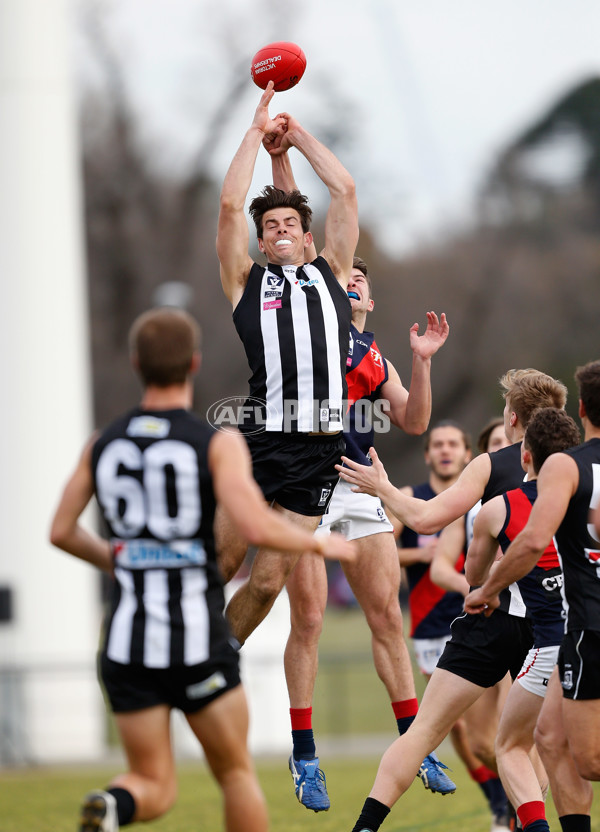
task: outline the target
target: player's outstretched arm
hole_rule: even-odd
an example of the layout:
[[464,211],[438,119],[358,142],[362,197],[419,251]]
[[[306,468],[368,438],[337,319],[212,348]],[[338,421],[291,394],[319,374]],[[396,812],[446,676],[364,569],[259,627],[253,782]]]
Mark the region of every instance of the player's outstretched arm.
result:
[[267,505],[261,492],[251,473],[251,459],[245,441],[241,435],[231,432],[217,432],[210,441],[208,457],[216,497],[242,536],[251,545],[267,547],[282,551],[315,553],[334,560],[353,561],[356,555],[355,546],[337,533],[325,537],[317,537],[289,521]]
[[270,118],[268,111],[268,106],[273,96],[273,83],[269,82],[266,90],[262,95],[252,123],[230,165],[224,180],[221,192],[216,246],[219,260],[222,285],[226,296],[235,308],[244,290],[252,264],[248,251],[249,236],[247,220],[244,211],[246,198],[251,184],[258,151],[265,135],[276,133],[283,128],[285,121],[282,117]]
[[330,203],[326,218],[325,229],[325,247],[321,253],[325,258],[343,287],[347,287],[359,234],[357,201],[355,184],[351,175],[333,153],[306,130],[302,126],[298,121],[287,113],[280,113],[287,121],[287,130],[281,144],[282,151],[293,145],[303,154],[328,189],[330,196]]
[[[283,129],[279,132],[265,135],[263,141],[263,145],[271,157],[273,185],[283,191],[288,192],[299,190],[294,177],[291,161],[287,152],[278,152],[285,133]],[[317,256],[316,246],[311,234],[311,241],[309,246],[304,249],[305,262],[312,262]]]
[[94,439],[92,439],[86,446],[74,471],[68,481],[62,494],[51,524],[50,541],[53,545],[85,561],[110,574],[114,571],[110,543],[106,540],[87,530],[79,523],[79,519],[94,494],[94,487],[91,466],[91,453]]
[[410,330],[410,343],[413,356],[410,389],[405,390],[395,369],[388,360],[388,381],[382,386],[382,395],[389,403],[388,415],[393,423],[411,435],[421,435],[426,431],[430,420],[432,403],[431,382],[431,358],[445,342],[449,333],[449,326],[444,312],[439,319],[435,312],[427,312],[427,327],[424,335],[418,336],[419,324],[415,323]]
[[470,462],[462,472],[456,483],[430,500],[422,500],[407,496],[391,484],[374,448],[370,448],[370,454],[374,466],[363,466],[343,456],[343,465],[336,466],[342,478],[355,486],[356,490],[379,496],[387,507],[405,524],[420,534],[433,534],[467,512],[482,496],[491,472],[491,463],[488,454],[482,454]]

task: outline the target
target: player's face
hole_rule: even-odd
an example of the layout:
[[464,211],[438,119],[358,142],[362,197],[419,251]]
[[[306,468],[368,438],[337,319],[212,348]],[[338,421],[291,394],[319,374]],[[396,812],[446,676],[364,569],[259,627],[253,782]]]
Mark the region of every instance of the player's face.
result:
[[[278,265],[288,265],[295,264],[300,265],[304,263],[304,249],[312,239],[311,235],[303,232],[300,216],[294,209],[283,207],[268,210],[263,216],[262,237],[259,241],[259,250],[266,254],[268,261]],[[307,236],[311,240],[306,242]]]
[[348,282],[347,293],[350,300],[353,315],[356,313],[365,313],[372,310],[374,306],[374,302],[369,296],[369,286],[366,277],[359,269],[353,268]]
[[450,426],[444,426],[432,430],[429,441],[429,446],[424,458],[434,474],[443,480],[450,479],[457,477],[471,459],[470,451],[466,448],[462,432],[457,428]]
[[488,440],[486,452],[491,453],[500,449],[506,447],[510,444],[505,433],[504,425],[499,425],[491,431]]

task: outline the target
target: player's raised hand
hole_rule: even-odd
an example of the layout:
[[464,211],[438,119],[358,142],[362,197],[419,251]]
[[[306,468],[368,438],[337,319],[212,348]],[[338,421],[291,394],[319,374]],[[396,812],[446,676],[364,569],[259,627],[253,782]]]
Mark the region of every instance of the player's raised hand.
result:
[[436,313],[432,311],[427,313],[427,328],[425,332],[422,336],[418,336],[419,324],[414,323],[410,330],[410,345],[414,354],[424,359],[431,358],[445,342],[449,333],[449,325],[447,321],[445,313],[441,313],[439,320]]
[[277,133],[280,127],[284,125],[286,121],[282,115],[278,115],[272,120],[269,114],[268,109],[269,104],[273,97],[274,93],[274,83],[270,81],[262,95],[255,113],[252,126],[262,131],[265,135]]

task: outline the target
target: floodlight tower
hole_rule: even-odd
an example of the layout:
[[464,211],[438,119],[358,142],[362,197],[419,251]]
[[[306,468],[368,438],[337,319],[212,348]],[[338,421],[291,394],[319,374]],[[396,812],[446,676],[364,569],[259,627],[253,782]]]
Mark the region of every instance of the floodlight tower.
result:
[[93,670],[100,610],[95,570],[53,549],[48,542],[49,521],[66,477],[91,430],[87,316],[75,97],[69,64],[71,8],[68,0],[0,0],[0,377],[3,391],[0,417],[0,762],[42,761],[96,756],[102,747],[103,709]]

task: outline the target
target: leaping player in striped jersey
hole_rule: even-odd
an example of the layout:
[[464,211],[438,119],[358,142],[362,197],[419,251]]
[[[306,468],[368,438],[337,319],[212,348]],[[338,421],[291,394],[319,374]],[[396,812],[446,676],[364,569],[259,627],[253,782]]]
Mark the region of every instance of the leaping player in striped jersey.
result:
[[[335,467],[345,449],[342,427],[347,389],[345,375],[352,308],[346,292],[358,237],[358,214],[354,180],[336,157],[287,112],[271,118],[267,109],[274,95],[271,81],[260,99],[254,118],[227,172],[222,186],[216,243],[223,289],[233,308],[233,321],[245,349],[251,373],[249,405],[239,426],[252,455],[253,472],[266,500],[276,511],[307,532],[313,533],[328,505],[338,477]],[[312,212],[304,195],[268,186],[250,204],[250,212],[255,224],[259,250],[267,265],[255,264],[249,254],[249,230],[244,208],[261,142],[267,136],[279,136],[275,156],[295,147],[305,157],[330,193],[326,219],[324,249],[311,263],[305,263],[305,249],[313,243],[310,227]],[[234,594],[225,610],[237,640],[242,644],[268,613],[299,558],[272,547],[258,549],[249,578]],[[330,805],[318,760],[294,772],[297,793],[307,807],[320,812]],[[226,581],[236,573],[246,552],[224,517],[218,532],[220,564]]]

